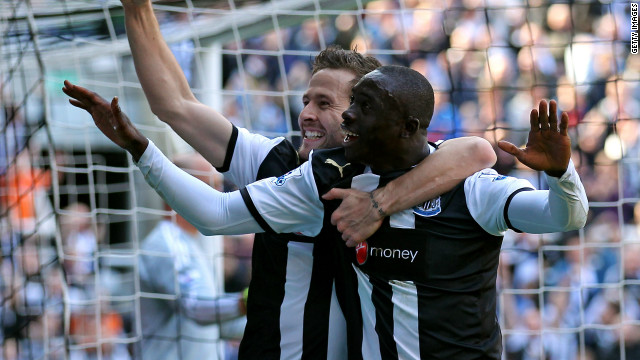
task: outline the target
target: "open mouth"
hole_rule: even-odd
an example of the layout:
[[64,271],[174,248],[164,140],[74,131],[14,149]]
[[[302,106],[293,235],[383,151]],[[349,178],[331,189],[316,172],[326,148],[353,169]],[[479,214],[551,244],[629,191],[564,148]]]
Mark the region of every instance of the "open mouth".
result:
[[343,142],[346,143],[356,140],[359,136],[359,135],[343,128],[342,131],[345,135]]
[[321,132],[317,131],[305,131],[304,135],[304,139],[309,140],[317,140],[323,138],[325,134]]

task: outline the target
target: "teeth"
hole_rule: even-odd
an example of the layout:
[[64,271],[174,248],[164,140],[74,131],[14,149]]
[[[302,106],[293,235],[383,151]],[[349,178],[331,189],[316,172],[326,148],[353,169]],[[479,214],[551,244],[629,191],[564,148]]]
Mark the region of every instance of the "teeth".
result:
[[306,139],[315,139],[320,138],[324,136],[321,132],[313,131],[306,131],[304,137]]
[[354,138],[357,138],[359,135],[350,131],[343,129],[342,130],[345,135],[344,141],[345,143],[350,141]]

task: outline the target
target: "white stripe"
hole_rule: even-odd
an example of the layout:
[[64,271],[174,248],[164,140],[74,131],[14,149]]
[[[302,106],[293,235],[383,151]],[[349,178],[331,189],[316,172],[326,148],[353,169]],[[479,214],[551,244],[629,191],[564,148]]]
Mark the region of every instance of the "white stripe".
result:
[[390,225],[392,228],[396,228],[415,229],[415,216],[412,209],[408,209],[392,214],[390,217]]
[[280,344],[281,352],[280,359],[300,359],[302,354],[303,336],[303,326],[304,310],[308,295],[310,284],[313,265],[313,243],[292,242],[288,242],[288,253],[285,288],[285,294],[280,311],[280,318],[281,340]]
[[363,320],[363,331],[362,354],[363,359],[370,360],[381,360],[380,343],[375,327],[376,323],[376,311],[371,299],[372,293],[372,286],[367,275],[354,266],[358,279],[358,291],[361,302],[361,309]]
[[345,359],[348,355],[346,338],[347,340],[346,322],[337,299],[335,288],[335,281],[332,290],[331,304],[330,308],[329,328],[327,354],[327,359]]
[[410,281],[403,282],[397,281],[389,281],[392,288],[393,315],[394,323],[394,338],[396,343],[399,359],[420,359],[420,346],[418,326],[418,311],[417,290],[415,284]]
[[379,182],[379,176],[371,173],[365,173],[352,178],[351,188],[363,191],[368,192],[375,190],[378,186]]

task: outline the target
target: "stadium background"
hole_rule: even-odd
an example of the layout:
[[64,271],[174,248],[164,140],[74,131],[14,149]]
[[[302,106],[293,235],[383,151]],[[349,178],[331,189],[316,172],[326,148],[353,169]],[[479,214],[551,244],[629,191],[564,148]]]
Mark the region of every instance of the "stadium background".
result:
[[[499,317],[503,331],[506,359],[640,359],[640,239],[639,172],[640,56],[630,54],[631,20],[629,1],[464,0],[346,1],[299,0],[295,1],[186,1],[153,2],[163,31],[199,100],[221,110],[233,123],[270,136],[286,136],[299,144],[297,119],[313,56],[328,44],[338,44],[377,56],[383,63],[410,66],[426,75],[436,90],[436,111],[428,133],[431,140],[470,135],[525,144],[529,111],[541,97],[558,99],[560,109],[570,114],[573,157],[586,188],[591,208],[587,226],[577,233],[538,235],[508,233],[505,237],[499,276]],[[2,359],[128,359],[128,349],[139,340],[139,283],[135,272],[138,243],[164,214],[160,200],[143,181],[128,156],[108,142],[92,125],[89,116],[69,105],[60,89],[65,78],[107,97],[119,95],[123,109],[157,145],[171,156],[189,148],[150,112],[135,74],[124,31],[123,13],[119,1],[41,0],[4,0],[0,5],[1,52],[0,233],[2,255],[0,266]],[[251,237],[213,238],[207,253],[225,291],[239,291],[249,282]],[[541,175],[524,169],[509,156],[497,150],[499,172],[531,179],[534,185],[545,186]],[[221,344],[222,351],[233,358],[233,342]]]

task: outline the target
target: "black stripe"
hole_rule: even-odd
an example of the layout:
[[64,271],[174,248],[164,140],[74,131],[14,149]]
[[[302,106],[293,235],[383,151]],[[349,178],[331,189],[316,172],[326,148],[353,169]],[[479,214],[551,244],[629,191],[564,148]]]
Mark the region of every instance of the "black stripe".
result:
[[522,231],[517,229],[513,227],[508,217],[508,209],[512,200],[515,195],[523,191],[532,191],[535,189],[531,188],[520,188],[512,193],[508,198],[505,204],[503,215],[505,220],[508,227],[509,228],[518,233],[522,233]]
[[224,161],[222,167],[216,168],[217,172],[226,172],[229,170],[234,151],[238,136],[238,130],[236,126],[232,125],[232,133],[230,137],[226,152]]
[[247,320],[245,330],[240,345],[238,359],[280,359],[281,353],[280,345],[281,341],[280,316],[282,304],[285,294],[286,273],[288,254],[288,241],[282,239],[278,236],[263,233],[255,235],[252,254],[250,290],[247,301]]
[[268,224],[260,214],[254,204],[248,191],[245,186],[245,188],[240,189],[240,193],[249,211],[254,218],[265,232],[274,234],[275,232]]
[[320,359],[327,359],[328,342],[330,312],[333,284],[333,277],[331,245],[330,241],[319,241],[314,244],[312,272],[309,289],[304,309],[303,324],[303,343],[301,360]]
[[397,345],[394,339],[394,323],[393,314],[392,287],[387,281],[371,277],[370,282],[373,286],[371,299],[376,311],[376,322],[375,329],[378,336],[381,355],[381,359],[398,359]]

